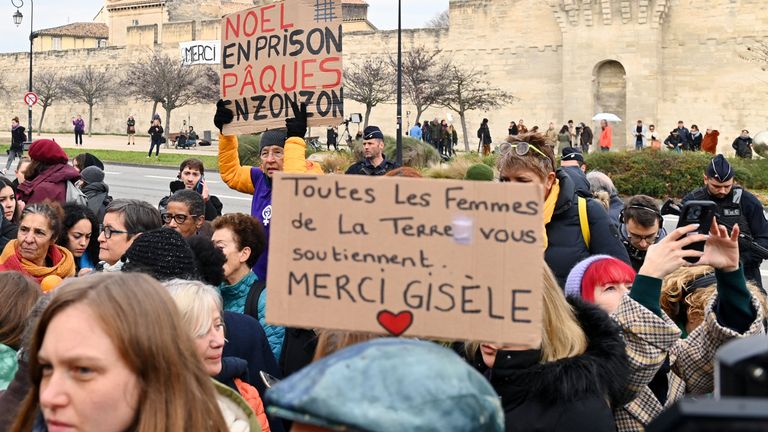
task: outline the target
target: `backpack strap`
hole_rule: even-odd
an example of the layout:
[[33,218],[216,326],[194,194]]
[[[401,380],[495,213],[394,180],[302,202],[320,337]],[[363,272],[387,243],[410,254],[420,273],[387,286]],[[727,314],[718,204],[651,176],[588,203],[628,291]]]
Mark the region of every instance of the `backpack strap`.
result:
[[579,220],[583,238],[586,245],[589,250],[591,236],[588,218],[587,201],[584,197],[578,196],[578,204]]
[[265,281],[257,280],[252,284],[247,297],[244,310],[244,314],[248,315],[254,318],[258,319],[258,305],[259,299],[261,295],[265,288]]

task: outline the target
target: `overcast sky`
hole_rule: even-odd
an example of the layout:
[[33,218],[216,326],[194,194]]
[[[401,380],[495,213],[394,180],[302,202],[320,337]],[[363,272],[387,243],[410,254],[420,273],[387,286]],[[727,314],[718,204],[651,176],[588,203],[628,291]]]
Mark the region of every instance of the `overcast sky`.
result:
[[[85,21],[92,21],[104,3],[104,0],[35,0],[35,19],[34,26],[35,30],[59,26],[72,22]],[[15,26],[12,19],[15,9],[9,0],[0,0],[0,52],[6,52],[29,51],[29,5],[27,1],[21,11],[24,16],[23,23],[19,28]],[[442,11],[448,8],[448,0],[402,0],[403,16],[403,28],[417,28]],[[369,20],[380,29],[393,29],[397,27],[397,4],[395,0],[367,0],[369,4]]]

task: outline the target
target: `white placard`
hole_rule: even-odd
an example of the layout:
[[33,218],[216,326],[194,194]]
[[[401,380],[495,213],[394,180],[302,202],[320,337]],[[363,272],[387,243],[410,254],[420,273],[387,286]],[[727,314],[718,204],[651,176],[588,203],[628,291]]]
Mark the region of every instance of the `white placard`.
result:
[[205,40],[201,41],[183,42],[179,44],[181,58],[183,65],[210,64],[217,64],[221,62],[220,49],[220,40]]

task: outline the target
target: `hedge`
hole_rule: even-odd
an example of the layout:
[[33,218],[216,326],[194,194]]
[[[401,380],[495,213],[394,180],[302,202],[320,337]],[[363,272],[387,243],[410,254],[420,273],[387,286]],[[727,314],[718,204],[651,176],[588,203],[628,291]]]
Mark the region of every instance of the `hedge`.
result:
[[[619,192],[624,195],[644,194],[660,198],[674,197],[680,198],[692,190],[702,185],[704,169],[713,157],[709,154],[698,152],[687,152],[679,153],[647,149],[639,152],[627,152],[591,153],[584,159],[589,170],[599,170],[610,176]],[[768,189],[768,160],[749,160],[730,158],[729,160],[735,173],[737,182],[749,189]]]

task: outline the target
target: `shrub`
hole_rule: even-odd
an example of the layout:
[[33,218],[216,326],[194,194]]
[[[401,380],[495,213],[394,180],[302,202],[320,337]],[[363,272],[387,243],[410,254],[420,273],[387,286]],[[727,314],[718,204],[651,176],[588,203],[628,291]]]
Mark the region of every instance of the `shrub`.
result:
[[[628,152],[590,153],[585,160],[589,170],[600,170],[610,176],[619,192],[627,195],[644,194],[659,198],[675,197],[679,198],[702,185],[704,169],[710,161],[712,156],[706,153],[696,152],[687,152],[679,153],[647,149],[640,152]],[[729,159],[736,176],[736,180],[747,189],[768,189],[768,160],[758,160]]]
[[[430,145],[419,140],[407,137],[403,137],[403,165],[420,169],[439,162],[440,157],[436,149]],[[396,158],[396,138],[389,136],[385,136],[385,145],[384,154],[386,158],[394,161]],[[355,160],[359,161],[363,159],[363,148],[362,141],[355,140],[352,144],[352,152]]]
[[324,156],[320,164],[325,173],[344,173],[348,167],[354,163],[354,159],[350,153],[346,151],[341,151],[322,155]]
[[238,136],[238,152],[241,165],[259,166],[261,162],[260,157],[260,147],[261,134],[257,135],[242,135]]

